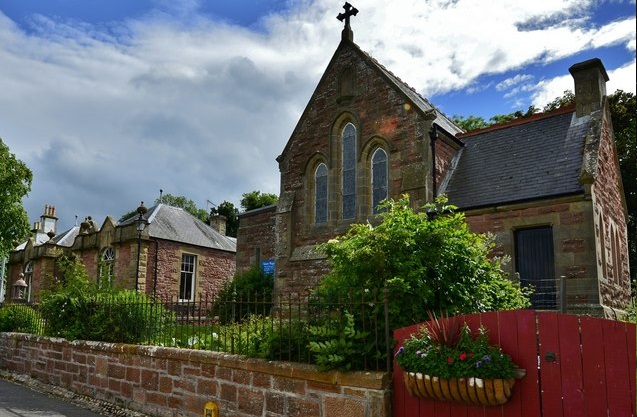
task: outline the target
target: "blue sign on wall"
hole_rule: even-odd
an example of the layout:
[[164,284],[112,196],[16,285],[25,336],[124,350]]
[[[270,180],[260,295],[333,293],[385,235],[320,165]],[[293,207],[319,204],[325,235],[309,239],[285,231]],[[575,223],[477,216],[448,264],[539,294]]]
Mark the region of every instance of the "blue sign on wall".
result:
[[275,263],[274,259],[269,259],[271,260],[267,260],[261,261],[261,268],[262,272],[266,275],[270,275],[274,278],[275,270]]

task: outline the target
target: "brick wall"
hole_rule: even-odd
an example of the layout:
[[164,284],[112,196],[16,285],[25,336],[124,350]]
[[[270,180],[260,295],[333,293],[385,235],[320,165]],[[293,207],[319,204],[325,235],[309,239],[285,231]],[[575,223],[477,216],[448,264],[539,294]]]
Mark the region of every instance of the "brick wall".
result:
[[275,258],[274,240],[274,231],[276,206],[271,206],[254,210],[240,215],[240,226],[238,231],[237,242],[236,264],[238,271],[244,271],[256,266],[258,262]]
[[0,333],[0,368],[15,373],[28,375],[43,382],[60,386],[80,394],[116,403],[130,409],[161,417],[189,417],[202,416],[206,402],[213,401],[219,406],[221,416],[228,417],[262,416],[267,417],[387,417],[391,415],[390,379],[388,373],[368,372],[316,372],[312,366],[285,362],[272,362],[206,351],[79,341],[70,342],[59,339],[12,333]]

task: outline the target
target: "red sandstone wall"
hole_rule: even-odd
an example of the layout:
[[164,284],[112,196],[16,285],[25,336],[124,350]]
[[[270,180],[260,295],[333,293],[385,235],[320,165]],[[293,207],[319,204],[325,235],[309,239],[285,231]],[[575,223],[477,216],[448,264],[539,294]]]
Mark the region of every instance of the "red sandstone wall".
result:
[[28,375],[41,381],[63,387],[79,394],[118,403],[128,408],[159,417],[197,417],[202,415],[206,402],[213,401],[219,406],[220,416],[307,417],[391,417],[390,374],[375,372],[316,372],[313,366],[283,362],[271,362],[207,351],[78,341],[73,342],[15,333],[0,333],[0,368],[15,373]]
[[[600,288],[604,304],[616,308],[622,308],[630,302],[630,286],[628,254],[627,227],[624,208],[625,204],[624,198],[618,186],[621,182],[616,149],[614,145],[608,117],[603,119],[597,164],[597,173],[592,189],[597,225],[598,240],[597,255],[598,268],[600,276]],[[602,257],[601,250],[605,252]]]
[[[236,263],[238,271],[244,271],[256,266],[258,261],[274,259],[275,255],[274,241],[275,242],[274,234],[276,205],[269,208],[259,209],[240,215],[240,225],[237,238],[237,246]],[[257,252],[260,256],[257,260]]]
[[145,270],[145,292],[152,295],[156,278],[156,295],[162,298],[177,298],[179,291],[180,274],[182,253],[192,254],[197,256],[195,291],[198,297],[214,296],[225,282],[233,277],[235,273],[235,254],[228,252],[206,248],[190,246],[164,240],[152,240],[144,242],[147,253],[143,258],[148,260]]
[[[591,201],[582,196],[553,202],[553,204],[546,202],[544,206],[515,206],[497,211],[468,212],[466,219],[471,231],[478,233],[490,233],[494,235],[496,245],[492,253],[496,256],[515,255],[514,234],[515,229],[551,225],[553,232],[553,241],[555,252],[555,277],[565,276],[567,281],[567,301],[569,311],[581,313],[601,314],[595,259],[590,255],[594,252],[595,242]],[[513,276],[515,271],[515,260],[511,259],[508,263],[504,265],[504,270]]]

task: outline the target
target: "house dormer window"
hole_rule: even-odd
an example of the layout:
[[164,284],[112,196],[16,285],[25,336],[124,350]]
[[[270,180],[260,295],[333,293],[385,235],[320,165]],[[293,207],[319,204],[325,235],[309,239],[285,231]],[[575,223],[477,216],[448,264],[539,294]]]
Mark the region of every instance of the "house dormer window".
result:
[[314,180],[314,220],[315,224],[323,224],[327,222],[328,202],[328,173],[327,166],[323,163],[318,165],[315,171]]
[[372,176],[371,180],[372,190],[372,210],[373,214],[378,214],[378,205],[388,197],[388,171],[387,154],[384,149],[379,148],[372,154],[371,165],[371,170]]
[[342,168],[341,172],[342,178],[342,219],[347,220],[355,218],[356,214],[356,128],[352,123],[348,123],[344,128],[342,132]]

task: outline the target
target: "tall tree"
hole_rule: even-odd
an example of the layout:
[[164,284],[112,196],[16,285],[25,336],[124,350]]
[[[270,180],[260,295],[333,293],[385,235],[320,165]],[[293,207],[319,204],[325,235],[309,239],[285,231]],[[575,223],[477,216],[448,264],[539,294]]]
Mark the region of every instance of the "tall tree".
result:
[[278,202],[278,197],[274,194],[266,193],[262,193],[256,190],[251,192],[242,194],[242,198],[240,202],[242,208],[247,211],[275,204]]
[[636,126],[637,114],[636,95],[618,89],[613,95],[609,96],[609,102],[621,174],[628,212],[628,227],[629,261],[631,268],[631,275],[632,279],[637,279],[637,137]]
[[171,194],[167,193],[160,197],[155,200],[155,204],[163,203],[171,206],[181,208],[207,224],[209,220],[209,215],[207,211],[203,209],[197,207],[193,200],[183,196],[175,196]]
[[31,189],[31,185],[33,176],[31,171],[23,162],[16,158],[14,154],[10,153],[7,145],[0,138],[0,252],[0,257],[12,249],[16,241],[27,236],[29,232],[29,221],[28,216],[22,204],[22,198],[26,196]]
[[226,219],[226,236],[236,237],[238,229],[239,223],[239,211],[232,202],[224,201],[217,206],[211,209],[211,215],[223,215]]

